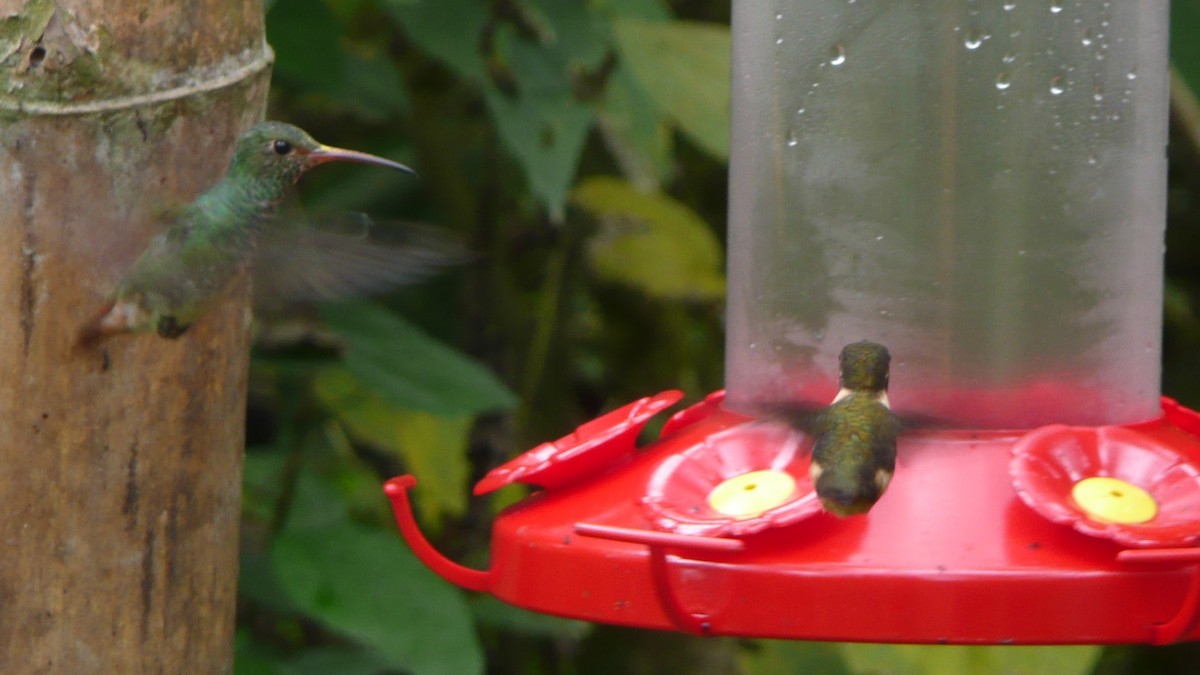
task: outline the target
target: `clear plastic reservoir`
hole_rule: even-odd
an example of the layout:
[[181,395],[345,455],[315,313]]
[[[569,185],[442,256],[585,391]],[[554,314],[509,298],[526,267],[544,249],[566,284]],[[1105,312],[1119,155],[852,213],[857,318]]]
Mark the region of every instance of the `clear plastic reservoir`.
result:
[[735,0],[727,370],[728,401],[735,408],[752,409],[756,402],[816,401],[836,390],[837,355],[844,344],[865,338],[881,342],[892,351],[891,399],[896,409],[972,426],[1023,428],[1049,423],[1123,423],[1158,415],[1167,107],[1167,0]]

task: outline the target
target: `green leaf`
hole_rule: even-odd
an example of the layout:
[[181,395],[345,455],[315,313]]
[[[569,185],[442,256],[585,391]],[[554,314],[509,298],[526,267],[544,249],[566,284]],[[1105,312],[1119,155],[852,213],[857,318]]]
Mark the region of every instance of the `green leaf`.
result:
[[1170,4],[1170,47],[1172,64],[1188,84],[1191,92],[1200,92],[1200,3],[1193,0],[1178,0]]
[[423,51],[440,60],[465,79],[478,83],[483,81],[486,75],[486,65],[480,50],[481,37],[489,19],[487,4],[476,0],[425,0],[415,3],[410,0],[383,0],[383,4],[403,27],[408,38]]
[[661,21],[669,20],[672,16],[669,8],[663,0],[595,0],[599,10],[603,12],[610,12],[618,16],[639,19]]
[[1083,675],[1090,672],[1102,652],[1100,646],[1056,646],[1052,647],[1002,646],[977,647],[879,644],[845,644],[840,646],[846,660],[855,672],[885,675],[991,675],[998,673],[1013,675],[1039,675],[1043,673],[1054,673],[1058,675]]
[[243,465],[243,488],[242,511],[244,516],[265,522],[271,520],[281,489],[280,482],[287,456],[287,453],[272,448],[250,447],[245,453]]
[[287,514],[286,527],[295,529],[332,528],[349,521],[349,510],[343,498],[337,491],[329,477],[307,470],[300,470],[297,476],[293,494]]
[[588,69],[598,67],[602,62],[609,47],[610,40],[605,29],[607,21],[601,21],[593,0],[526,0],[527,16],[545,24],[544,38],[538,46],[542,53],[543,58],[556,64],[565,75],[569,75],[577,69]]
[[322,99],[365,119],[379,121],[394,113],[407,110],[408,101],[399,71],[384,49],[361,44],[350,45],[342,41],[344,21],[325,2],[309,0],[282,0],[273,4],[267,19],[268,39],[276,54],[274,74],[283,83],[300,92],[320,95]]
[[288,675],[376,675],[389,669],[389,661],[371,650],[357,648],[328,647],[303,650],[283,665],[283,674]]
[[1171,279],[1167,279],[1164,284],[1164,322],[1166,326],[1179,331],[1193,340],[1200,339],[1200,317],[1193,308],[1192,300],[1185,288]]
[[[592,7],[581,0],[529,0],[509,4],[504,18],[490,18],[486,4],[477,0],[428,0],[412,6],[400,6],[393,0],[386,3],[414,43],[455,70],[460,76],[484,88],[484,99],[502,142],[520,163],[533,195],[545,206],[555,220],[560,219],[587,135],[595,118],[594,106],[575,99],[573,74],[600,66],[608,46]],[[484,53],[485,42],[491,49]]]
[[239,598],[243,601],[247,600],[262,607],[281,612],[291,612],[296,609],[291,605],[287,594],[276,577],[271,556],[266,553],[242,549],[239,556],[238,581]]
[[235,637],[234,652],[234,675],[287,675],[282,664],[282,659],[277,651],[269,645],[255,639],[249,631],[239,629]]
[[386,119],[388,114],[408,111],[409,103],[400,71],[387,55],[379,50],[361,53],[347,52],[344,56],[343,72],[339,80],[341,86],[340,101],[354,110],[360,117],[377,120]]
[[274,76],[303,90],[318,92],[331,97],[340,91],[340,82],[344,69],[344,56],[337,39],[341,31],[337,18],[324,2],[309,0],[279,0],[273,4],[266,23],[268,40],[275,53]]
[[621,55],[645,90],[662,110],[693,140],[703,149],[718,159],[727,160],[729,155],[729,119],[731,65],[729,28],[718,25],[679,21],[661,22],[621,19],[613,23]]
[[517,398],[484,366],[427,335],[397,315],[378,305],[367,302],[347,302],[325,305],[321,314],[330,327],[346,344],[343,366],[369,389],[389,403],[398,407],[445,415],[462,415],[514,407]]
[[531,91],[512,97],[490,87],[485,98],[501,138],[520,163],[529,182],[531,191],[545,206],[555,220],[561,219],[567,192],[573,182],[582,149],[595,115],[594,108],[575,101],[569,89]]
[[398,409],[366,389],[349,373],[341,369],[329,369],[319,375],[314,384],[314,392],[318,398],[354,436],[371,443],[401,460],[410,471],[422,479],[422,489],[413,493],[423,515],[433,520],[449,515],[459,515],[465,512],[467,488],[470,468],[466,458],[466,449],[472,418],[466,415],[438,416],[423,412]]
[[605,54],[605,44],[592,12],[579,0],[546,0],[524,6],[525,22],[537,30],[536,40],[522,34],[512,25],[502,24],[495,34],[495,60],[512,79],[514,91],[503,91],[493,82],[485,90],[485,99],[501,139],[521,164],[533,194],[542,202],[555,220],[561,219],[567,192],[573,182],[584,144],[595,117],[595,107],[576,98],[572,74],[599,66]]
[[651,295],[675,299],[720,299],[724,292],[724,284],[720,243],[705,222],[685,205],[663,194],[641,192],[625,181],[609,177],[587,179],[575,189],[572,196],[574,202],[600,219],[603,231],[590,242],[589,256],[596,273],[601,277],[638,288]]
[[792,675],[798,673],[809,675],[852,675],[836,644],[830,643],[769,640],[757,640],[744,646],[737,656],[737,661],[742,675]]
[[631,183],[641,190],[654,190],[668,178],[673,165],[673,150],[672,135],[651,99],[634,79],[626,64],[616,68],[610,77],[599,113],[600,126],[610,151]]
[[[295,607],[331,629],[363,643],[388,661],[389,665],[420,675],[452,675],[483,672],[482,654],[463,595],[423,566],[400,541],[398,535],[345,520],[313,526],[311,518],[290,520],[273,545],[272,558],[277,578]],[[320,484],[300,482],[297,487],[296,503],[321,503],[325,501],[304,493]]]

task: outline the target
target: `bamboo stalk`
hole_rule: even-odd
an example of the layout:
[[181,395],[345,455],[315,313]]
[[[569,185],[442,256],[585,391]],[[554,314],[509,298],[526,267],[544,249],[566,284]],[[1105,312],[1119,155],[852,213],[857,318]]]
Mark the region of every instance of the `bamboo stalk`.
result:
[[271,55],[263,39],[262,2],[239,0],[172,0],[153,4],[128,0],[29,0],[19,9],[0,12],[0,459],[0,539],[6,551],[0,569],[0,673],[231,673],[248,336],[245,282],[238,285],[216,311],[175,342],[152,335],[114,339],[91,351],[78,351],[74,338],[155,230],[161,207],[193,197],[223,172],[238,134],[263,116]]

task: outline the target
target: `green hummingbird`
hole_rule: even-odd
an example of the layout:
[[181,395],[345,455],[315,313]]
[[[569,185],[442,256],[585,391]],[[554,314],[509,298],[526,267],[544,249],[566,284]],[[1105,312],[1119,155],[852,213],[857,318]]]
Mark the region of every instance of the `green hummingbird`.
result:
[[294,183],[309,169],[328,162],[341,161],[370,164],[415,174],[409,167],[374,155],[322,145],[296,126],[279,122],[263,122],[240,136],[225,177],[171,217],[164,231],[156,236],[117,285],[98,315],[84,328],[80,341],[87,344],[116,333],[156,331],[162,337],[177,338],[201,317],[244,268],[252,267],[256,302],[273,294],[286,294],[306,299],[319,299],[372,291],[412,281],[465,259],[462,249],[447,237],[413,224],[402,227],[400,244],[384,245],[368,240],[364,232],[370,221],[360,214],[348,233],[302,221],[298,213],[280,214],[280,208]]
[[905,423],[890,408],[887,390],[889,380],[890,354],[884,346],[866,340],[846,345],[839,354],[840,390],[828,406],[817,407],[795,402],[759,402],[753,406],[772,418],[783,420],[813,438],[809,473],[816,493],[825,510],[841,517],[866,513],[883,494],[891,480],[895,468],[897,439]]
[[866,513],[882,495],[890,483],[895,468],[897,439],[902,426],[899,418],[890,408],[887,392],[889,378],[890,354],[884,346],[866,340],[846,345],[839,355],[841,389],[828,407],[817,414],[811,431],[814,439],[810,468],[810,475],[816,492],[825,510],[841,517]]

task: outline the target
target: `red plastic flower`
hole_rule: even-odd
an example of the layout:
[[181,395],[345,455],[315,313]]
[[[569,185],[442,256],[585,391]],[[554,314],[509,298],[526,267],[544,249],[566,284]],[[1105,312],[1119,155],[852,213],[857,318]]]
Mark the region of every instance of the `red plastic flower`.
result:
[[[1115,426],[1081,427],[1054,425],[1036,429],[1020,438],[1013,447],[1010,468],[1014,489],[1024,502],[1042,516],[1054,522],[1066,524],[1087,535],[1108,538],[1125,545],[1137,547],[1163,547],[1187,545],[1200,537],[1200,467],[1153,433]],[[1088,484],[1104,486],[1100,495],[1087,491]],[[1104,517],[1114,514],[1141,513],[1141,517]],[[1099,478],[1121,481],[1095,481]]]
[[679,401],[684,396],[680,390],[669,390],[650,397],[645,397],[584,424],[571,433],[555,441],[541,444],[491,471],[475,485],[474,494],[481,495],[515,482],[537,485],[549,489],[564,486],[584,477],[593,476],[635,451],[637,437],[651,417]]
[[[642,502],[647,515],[657,528],[682,534],[716,536],[743,536],[768,528],[795,523],[820,511],[821,507],[808,476],[807,437],[780,423],[750,422],[709,436],[701,443],[664,460],[652,475]],[[761,511],[737,499],[739,491],[760,493],[749,501],[763,507]],[[732,491],[734,500],[723,499]]]

